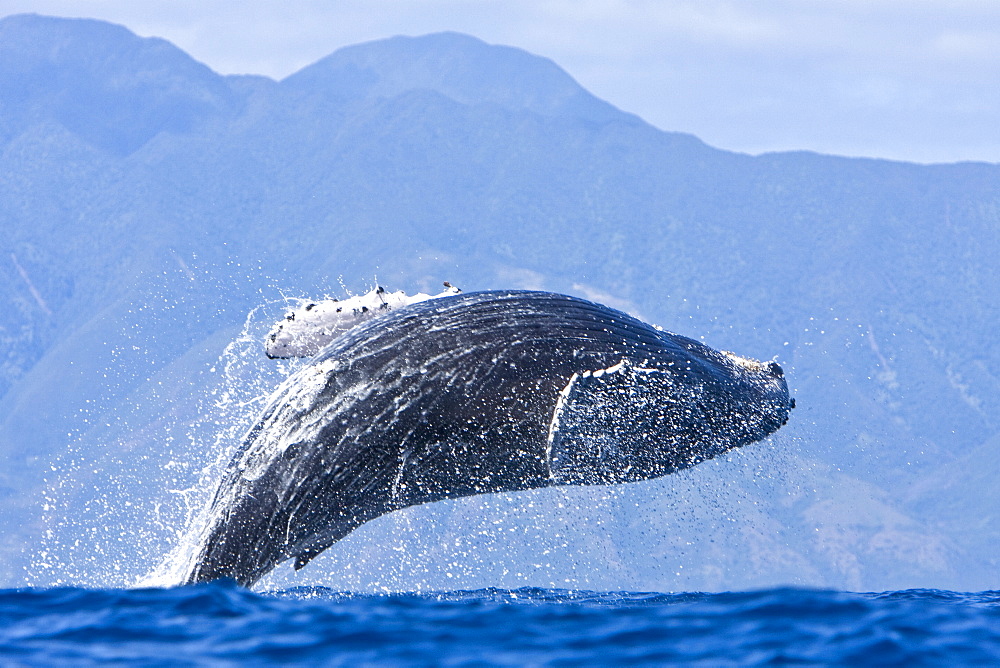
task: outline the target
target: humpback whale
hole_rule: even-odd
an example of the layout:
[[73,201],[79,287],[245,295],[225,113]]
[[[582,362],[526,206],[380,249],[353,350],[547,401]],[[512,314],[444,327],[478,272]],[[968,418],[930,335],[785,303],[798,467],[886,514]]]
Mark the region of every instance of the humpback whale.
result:
[[229,577],[248,587],[289,558],[298,569],[363,523],[398,509],[448,498],[559,485],[603,485],[645,480],[690,467],[729,450],[764,438],[786,423],[792,405],[780,365],[757,362],[654,327],[614,309],[574,297],[545,292],[491,291],[445,296],[398,308],[344,331],[277,389],[237,450],[216,491],[184,580],[187,584]]

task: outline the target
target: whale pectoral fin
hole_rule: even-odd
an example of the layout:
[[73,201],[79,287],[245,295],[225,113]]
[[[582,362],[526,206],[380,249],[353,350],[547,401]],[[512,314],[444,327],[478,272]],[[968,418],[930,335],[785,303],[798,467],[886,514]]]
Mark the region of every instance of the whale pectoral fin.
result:
[[626,360],[610,368],[574,374],[559,396],[550,425],[546,452],[551,483],[562,485],[614,484],[664,475],[678,468],[663,452],[671,448],[673,437],[679,430],[677,415],[678,394],[674,374],[668,371],[638,367]]

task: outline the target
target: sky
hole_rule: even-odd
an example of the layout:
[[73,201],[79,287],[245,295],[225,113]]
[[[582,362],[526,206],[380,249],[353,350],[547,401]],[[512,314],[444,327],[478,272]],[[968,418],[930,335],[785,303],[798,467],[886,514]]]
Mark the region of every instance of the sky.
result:
[[1000,3],[993,0],[768,0],[739,2],[718,0],[287,0],[0,0],[0,16],[25,12],[57,16],[98,18],[121,24],[141,35],[163,37],[222,74],[251,73],[282,78],[343,46],[400,34],[413,35],[449,30],[467,33],[492,43],[516,46],[553,60],[592,93],[662,129],[692,133],[715,147],[750,153],[796,150],[923,162],[1000,161]]

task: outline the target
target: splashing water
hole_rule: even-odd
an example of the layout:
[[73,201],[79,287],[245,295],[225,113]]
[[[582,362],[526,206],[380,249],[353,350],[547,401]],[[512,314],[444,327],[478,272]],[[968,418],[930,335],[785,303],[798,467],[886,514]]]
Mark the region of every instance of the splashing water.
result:
[[177,376],[197,378],[177,392],[166,379],[148,383],[158,388],[129,402],[136,408],[135,422],[141,425],[151,410],[163,411],[144,428],[130,428],[128,418],[117,432],[81,437],[52,463],[50,480],[44,494],[41,543],[27,570],[26,582],[38,586],[78,585],[108,587],[176,584],[176,571],[194,548],[191,529],[203,521],[214,487],[227,461],[272,391],[303,363],[298,360],[267,360],[262,347],[263,336],[281,312],[300,303],[300,299],[284,298],[255,307],[246,317],[241,328],[216,358],[205,359],[197,373],[180,372]]
[[297,359],[276,361],[268,360],[262,353],[262,325],[272,323],[273,317],[262,318],[262,314],[272,312],[269,308],[259,307],[249,313],[239,336],[228,344],[218,359],[222,385],[212,394],[216,397],[211,407],[218,429],[212,437],[208,451],[218,453],[199,473],[196,482],[184,489],[170,490],[183,499],[184,519],[175,529],[176,545],[153,571],[139,580],[138,586],[171,586],[182,580],[184,570],[193,558],[198,546],[197,540],[209,520],[210,503],[215,487],[234,451],[276,387],[305,363]]

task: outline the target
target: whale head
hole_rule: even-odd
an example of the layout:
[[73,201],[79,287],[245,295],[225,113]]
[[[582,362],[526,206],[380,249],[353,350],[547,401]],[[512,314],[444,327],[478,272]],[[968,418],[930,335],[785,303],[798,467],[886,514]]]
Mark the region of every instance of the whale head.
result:
[[612,484],[656,478],[697,464],[727,451],[763,439],[787,423],[794,401],[790,399],[782,368],[775,362],[764,363],[702,346],[702,364],[696,366],[682,359],[655,366],[624,359],[613,367],[574,374],[560,394],[551,423],[546,453],[551,479],[555,484]]

